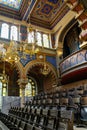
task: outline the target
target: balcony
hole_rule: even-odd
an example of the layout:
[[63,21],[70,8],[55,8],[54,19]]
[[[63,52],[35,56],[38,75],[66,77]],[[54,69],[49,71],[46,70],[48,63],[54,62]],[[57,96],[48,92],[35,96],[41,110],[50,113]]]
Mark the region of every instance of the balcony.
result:
[[74,53],[71,55],[70,55],[64,59],[63,60],[60,64],[60,72],[62,80],[62,84],[65,84],[81,80],[86,79],[87,79],[87,50],[82,50],[78,51]]

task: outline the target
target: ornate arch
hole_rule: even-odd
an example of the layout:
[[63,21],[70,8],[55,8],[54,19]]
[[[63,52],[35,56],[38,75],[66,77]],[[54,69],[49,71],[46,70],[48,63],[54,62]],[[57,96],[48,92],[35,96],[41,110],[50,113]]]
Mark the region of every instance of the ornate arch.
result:
[[[37,65],[44,65],[43,61],[34,60],[30,62],[25,66],[25,75],[27,75],[28,71],[32,68]],[[50,69],[51,73],[55,79],[57,85],[58,80],[57,82],[58,79],[57,72],[54,66],[48,62],[45,62],[48,68]]]

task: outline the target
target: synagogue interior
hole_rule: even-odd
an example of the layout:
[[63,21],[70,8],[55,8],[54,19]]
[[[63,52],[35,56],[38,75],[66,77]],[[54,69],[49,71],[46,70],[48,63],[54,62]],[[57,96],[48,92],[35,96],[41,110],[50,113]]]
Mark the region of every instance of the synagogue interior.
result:
[[87,0],[0,0],[0,130],[87,130]]

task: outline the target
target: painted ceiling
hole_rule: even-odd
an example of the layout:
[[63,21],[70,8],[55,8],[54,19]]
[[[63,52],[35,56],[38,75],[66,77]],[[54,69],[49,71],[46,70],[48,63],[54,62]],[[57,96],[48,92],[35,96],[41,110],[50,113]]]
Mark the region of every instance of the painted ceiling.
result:
[[[0,15],[3,15],[7,17],[13,18],[13,17],[18,20],[22,20],[27,22],[31,21],[32,24],[43,27],[50,29],[51,29],[65,16],[68,12],[70,10],[65,1],[66,0],[0,0]],[[85,5],[87,5],[85,1],[87,1],[87,0],[79,0]],[[29,13],[31,12],[31,14]],[[30,14],[30,17],[29,15]]]
[[[43,20],[44,22],[44,28],[46,25],[46,29],[48,25],[47,24],[51,25],[50,26],[51,29],[55,24],[55,22],[58,22],[58,20],[59,20],[64,17],[64,16],[69,10],[69,9],[65,4],[64,0],[39,0],[36,4],[36,5],[33,10],[31,15],[33,15],[31,17],[32,21],[31,19],[32,23],[33,23],[37,25],[39,23],[36,21],[41,21],[39,22],[43,24]],[[57,21],[56,20],[57,18]]]
[[9,6],[7,7],[13,8],[19,10],[22,2],[22,0],[0,0],[0,4],[4,5],[5,6]]

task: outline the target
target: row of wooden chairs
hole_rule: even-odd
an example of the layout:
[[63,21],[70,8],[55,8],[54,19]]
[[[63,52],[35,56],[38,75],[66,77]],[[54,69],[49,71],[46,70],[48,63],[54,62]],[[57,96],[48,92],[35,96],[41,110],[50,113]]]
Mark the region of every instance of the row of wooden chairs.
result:
[[[35,108],[29,107],[31,108],[27,107],[29,108],[25,107],[27,108],[19,108],[15,107],[17,108],[12,107],[9,112],[9,115],[16,117],[19,119],[20,119],[25,122],[31,125],[44,130],[58,130],[59,128],[59,124],[62,119],[65,120],[63,119],[67,120],[64,122],[69,122],[67,121],[72,120],[73,123],[73,119],[71,119],[72,117],[70,116],[70,119],[67,115],[66,117],[68,111],[68,116],[69,114],[71,111],[72,110],[64,110],[66,109],[60,110],[56,109],[40,108]],[[64,113],[66,114],[64,117]]]
[[77,92],[73,90],[74,91],[65,92],[61,93],[63,92],[49,93],[43,93],[41,96],[40,94],[33,97],[33,99],[26,101],[25,105],[27,106],[30,105],[68,105],[79,104],[83,104],[83,97],[86,96],[87,96],[85,89],[84,91],[81,89],[77,90],[79,91],[77,94]]
[[9,129],[10,130],[43,130],[35,126],[30,125],[32,124],[26,123],[27,122],[20,120],[22,119],[15,118],[17,117],[7,115],[2,113],[0,113],[0,119]]
[[51,110],[47,109],[43,109],[37,108],[38,109],[34,108],[27,108],[29,109],[25,108],[24,109],[22,108],[18,108],[20,109],[15,108],[11,108],[9,112],[9,115],[14,116],[20,119],[25,122],[30,124],[34,126],[34,125],[43,129],[47,129],[49,128],[51,130],[55,129],[56,130],[58,126],[58,122],[60,117],[59,115],[59,111],[56,109],[57,110],[49,109]]

